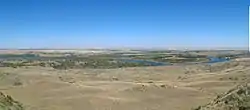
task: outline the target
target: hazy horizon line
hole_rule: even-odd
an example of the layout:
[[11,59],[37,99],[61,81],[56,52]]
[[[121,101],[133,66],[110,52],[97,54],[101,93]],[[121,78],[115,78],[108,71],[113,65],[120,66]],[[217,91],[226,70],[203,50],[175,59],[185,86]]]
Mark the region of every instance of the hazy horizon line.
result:
[[60,48],[52,47],[49,47],[45,48],[0,48],[0,50],[85,50],[98,49],[96,50],[101,49],[112,49],[110,50],[114,49],[118,50],[123,49],[140,50],[152,50],[150,49],[159,50],[249,50],[249,47],[86,47],[70,48]]

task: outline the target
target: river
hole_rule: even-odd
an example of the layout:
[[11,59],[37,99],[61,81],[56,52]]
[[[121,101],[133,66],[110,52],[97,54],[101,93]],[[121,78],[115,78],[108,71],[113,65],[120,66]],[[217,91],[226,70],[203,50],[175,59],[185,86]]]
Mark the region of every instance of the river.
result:
[[[124,62],[139,63],[141,63],[153,66],[164,66],[171,65],[171,63],[166,62],[162,62],[152,61],[146,60],[132,59],[120,59]],[[209,61],[207,62],[201,62],[199,63],[208,64],[212,64],[221,62],[225,62],[230,61],[230,59],[224,58],[211,57],[207,57],[209,58]]]

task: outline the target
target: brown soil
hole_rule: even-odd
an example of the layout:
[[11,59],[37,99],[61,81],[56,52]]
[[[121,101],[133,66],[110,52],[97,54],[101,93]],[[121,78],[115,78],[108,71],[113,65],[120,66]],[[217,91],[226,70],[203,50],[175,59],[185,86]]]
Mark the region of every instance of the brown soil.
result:
[[115,69],[103,69],[61,70],[56,70],[49,68],[34,67],[22,68],[0,68],[1,76],[5,79],[0,81],[1,86],[0,91],[11,96],[25,105],[31,108],[27,108],[32,110],[36,109],[41,110],[189,110],[198,106],[206,104],[207,102],[223,92],[227,91],[236,85],[247,82],[250,75],[250,67],[242,65],[237,65],[231,68],[224,68],[223,71],[207,72],[203,72],[203,71],[186,74],[186,67],[182,66],[152,67],[129,68]]

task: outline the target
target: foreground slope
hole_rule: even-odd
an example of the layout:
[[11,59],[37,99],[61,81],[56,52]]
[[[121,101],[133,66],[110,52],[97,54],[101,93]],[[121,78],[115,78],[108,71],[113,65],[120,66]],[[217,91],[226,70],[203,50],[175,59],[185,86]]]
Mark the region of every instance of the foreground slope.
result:
[[8,95],[4,95],[1,91],[0,94],[0,110],[24,110],[24,108],[21,103],[18,102],[12,99],[12,97]]
[[194,110],[250,110],[250,87],[247,83],[246,85],[241,85],[228,91],[227,93],[220,95],[215,99],[211,102],[203,106],[200,106]]

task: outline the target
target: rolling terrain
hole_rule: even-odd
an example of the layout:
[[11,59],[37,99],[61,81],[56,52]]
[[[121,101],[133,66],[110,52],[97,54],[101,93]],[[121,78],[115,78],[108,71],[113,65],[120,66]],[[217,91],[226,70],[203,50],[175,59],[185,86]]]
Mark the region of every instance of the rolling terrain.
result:
[[201,73],[185,73],[186,68],[177,66],[159,67],[141,67],[133,68],[109,69],[63,70],[56,70],[49,68],[33,67],[12,69],[14,68],[1,68],[1,76],[3,80],[0,81],[1,87],[1,91],[26,105],[32,109],[45,110],[80,110],[84,109],[93,110],[129,110],[163,110],[167,109],[176,110],[186,110],[197,106],[203,104],[218,94],[222,93],[243,82],[248,81],[250,68],[242,64],[242,65],[211,73],[207,72]]
[[241,58],[233,61],[213,64],[211,66],[198,64],[196,65],[181,65],[159,66],[134,67],[124,68],[98,69],[87,68],[81,69],[67,69],[63,70],[50,67],[32,66],[26,66],[14,68],[10,67],[0,67],[0,91],[10,96],[17,101],[22,103],[26,110],[108,110],[189,110],[205,104],[217,97],[217,95],[221,94],[240,84],[243,84],[250,81],[250,65],[249,60]]

